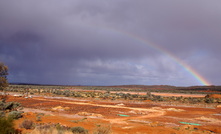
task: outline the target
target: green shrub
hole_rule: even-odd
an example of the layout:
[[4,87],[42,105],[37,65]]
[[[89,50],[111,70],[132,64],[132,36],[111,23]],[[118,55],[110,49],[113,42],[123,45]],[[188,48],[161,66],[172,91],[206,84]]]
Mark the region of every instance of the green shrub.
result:
[[44,116],[44,113],[38,113],[36,116],[36,121],[42,121],[42,116]]
[[0,118],[0,133],[3,134],[11,134],[15,133],[14,125],[13,120],[12,118]]
[[0,118],[6,117],[5,116],[5,112],[1,111],[0,112]]
[[149,96],[148,95],[144,95],[143,94],[142,99],[145,100],[149,99]]
[[213,103],[214,102],[214,98],[205,98],[205,103]]
[[18,119],[22,117],[22,113],[24,112],[18,111],[13,111],[9,113],[8,116],[10,118],[14,119]]
[[0,110],[2,110],[2,111],[6,109],[4,109],[5,107],[5,103],[1,101],[0,102]]
[[84,127],[72,127],[71,130],[73,134],[88,134],[88,130],[83,128]]
[[37,113],[37,116],[44,116],[46,114],[42,113]]
[[42,121],[41,116],[36,116],[36,121]]
[[21,104],[17,102],[7,102],[7,103],[4,101],[0,101],[0,111],[1,111],[5,112],[6,110],[10,111],[19,109],[20,107],[21,109]]

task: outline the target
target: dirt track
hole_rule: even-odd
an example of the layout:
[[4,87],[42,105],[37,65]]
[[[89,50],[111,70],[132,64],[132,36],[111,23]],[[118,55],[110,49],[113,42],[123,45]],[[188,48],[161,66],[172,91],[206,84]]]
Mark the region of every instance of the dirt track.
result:
[[[96,124],[109,124],[112,126],[112,130],[114,134],[129,133],[161,133],[159,132],[168,133],[188,133],[194,130],[195,133],[212,132],[221,133],[220,126],[221,128],[221,109],[215,108],[213,109],[209,108],[174,106],[164,106],[157,104],[153,102],[143,103],[123,101],[123,100],[119,102],[115,101],[114,102],[105,100],[83,100],[55,98],[49,98],[39,97],[31,98],[27,99],[19,97],[10,97],[8,101],[16,101],[22,103],[24,107],[28,108],[26,112],[30,111],[35,112],[43,112],[49,115],[42,118],[42,122],[58,122],[70,126],[82,126],[87,129],[91,132]],[[201,124],[200,126],[193,126],[192,130],[190,129],[186,129],[187,125],[182,124],[179,122],[189,122]],[[77,123],[70,122],[70,120],[78,120],[86,117],[88,120]],[[54,108],[59,106],[63,108],[67,107],[69,109],[63,110],[65,109],[51,110]],[[128,115],[128,117],[118,116],[120,115]],[[83,112],[86,115],[82,115]],[[28,118],[34,118],[33,116]]]

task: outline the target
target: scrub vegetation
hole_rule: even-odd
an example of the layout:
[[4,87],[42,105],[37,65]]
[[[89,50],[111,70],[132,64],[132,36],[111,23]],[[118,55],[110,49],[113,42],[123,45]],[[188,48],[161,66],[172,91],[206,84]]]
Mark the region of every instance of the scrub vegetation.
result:
[[[211,96],[211,94],[221,94],[221,86],[203,86],[185,87],[163,86],[138,86],[134,85],[128,86],[119,86],[99,87],[77,86],[49,86],[29,85],[10,85],[8,89],[6,90],[9,92],[16,92],[23,96],[34,95],[46,95],[59,96],[79,98],[93,98],[108,99],[115,100],[119,99],[130,100],[149,100],[158,102],[161,101],[165,101],[169,102],[171,101],[175,101],[183,103],[221,103],[221,98],[216,98]],[[175,93],[182,94],[179,96],[164,96],[156,95],[153,93]],[[191,97],[191,94],[200,94],[204,96],[206,97]],[[190,97],[185,97],[185,94],[190,94]],[[183,96],[181,95],[184,94]]]

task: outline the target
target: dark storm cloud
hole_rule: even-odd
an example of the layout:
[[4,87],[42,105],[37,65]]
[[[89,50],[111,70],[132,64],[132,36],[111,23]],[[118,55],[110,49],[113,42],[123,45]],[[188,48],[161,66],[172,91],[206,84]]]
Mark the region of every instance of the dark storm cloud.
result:
[[[220,53],[221,17],[221,1],[211,2],[205,0],[189,1],[148,1],[144,0],[136,1],[121,0],[115,1],[89,1],[74,0],[61,1],[57,0],[53,1],[49,0],[44,1],[24,0],[18,1],[11,0],[7,1],[0,1],[0,60],[4,62],[9,66],[10,70],[9,81],[14,82],[49,83],[54,84],[110,84],[166,84],[185,85],[200,84],[171,59],[160,52],[139,41],[132,36],[135,35],[152,42],[166,49],[194,68],[201,74],[214,84],[220,84],[217,73],[221,66],[218,62],[221,57]],[[209,66],[212,65],[213,69]]]

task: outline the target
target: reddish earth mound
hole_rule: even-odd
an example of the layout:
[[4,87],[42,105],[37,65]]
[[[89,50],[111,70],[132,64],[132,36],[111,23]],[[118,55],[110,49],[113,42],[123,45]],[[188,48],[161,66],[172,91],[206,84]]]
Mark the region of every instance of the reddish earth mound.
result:
[[211,94],[207,96],[210,98],[221,98],[221,94]]

